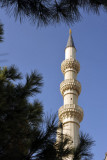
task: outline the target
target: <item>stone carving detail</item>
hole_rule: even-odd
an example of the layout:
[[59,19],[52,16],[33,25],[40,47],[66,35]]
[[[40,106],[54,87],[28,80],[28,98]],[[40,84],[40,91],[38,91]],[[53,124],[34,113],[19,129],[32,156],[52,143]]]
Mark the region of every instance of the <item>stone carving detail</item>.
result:
[[60,106],[59,113],[59,118],[62,123],[63,119],[67,118],[68,117],[73,117],[77,118],[79,122],[81,122],[83,118],[83,113],[84,115],[82,108],[80,106],[73,104],[69,104],[65,105],[61,107]]
[[63,96],[64,96],[64,93],[65,91],[70,89],[71,90],[76,90],[78,94],[79,95],[81,91],[81,86],[80,82],[74,79],[67,79],[63,81],[62,82],[60,85],[60,91]]
[[78,61],[72,58],[71,59],[67,59],[62,62],[61,66],[61,70],[64,75],[66,71],[66,69],[71,68],[72,68],[78,73],[80,70],[80,65]]

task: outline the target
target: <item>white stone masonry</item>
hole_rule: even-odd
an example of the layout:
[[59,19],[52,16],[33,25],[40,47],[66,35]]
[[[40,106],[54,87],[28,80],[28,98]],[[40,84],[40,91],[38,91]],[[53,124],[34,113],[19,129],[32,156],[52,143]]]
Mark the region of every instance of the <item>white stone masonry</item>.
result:
[[61,66],[61,70],[64,75],[64,80],[60,85],[60,90],[63,97],[64,103],[62,107],[60,107],[59,112],[59,119],[62,124],[63,128],[62,129],[63,134],[67,134],[67,135],[71,136],[71,137],[73,141],[73,146],[75,147],[78,145],[79,141],[79,134],[80,122],[82,121],[83,117],[83,111],[81,107],[79,106],[78,105],[78,97],[81,92],[81,85],[79,81],[77,79],[77,75],[80,69],[80,65],[78,61],[76,59],[76,51],[72,37],[71,33],[71,29],[70,31],[68,41],[65,51],[65,59],[62,63]]

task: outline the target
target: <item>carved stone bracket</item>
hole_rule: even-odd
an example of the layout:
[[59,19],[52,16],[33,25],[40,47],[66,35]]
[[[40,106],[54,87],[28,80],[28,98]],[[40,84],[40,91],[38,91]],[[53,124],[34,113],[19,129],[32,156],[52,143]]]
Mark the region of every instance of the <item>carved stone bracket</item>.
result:
[[83,113],[84,115],[83,110],[80,106],[73,104],[70,105],[70,104],[66,105],[65,105],[61,107],[60,106],[59,113],[59,119],[62,123],[63,119],[68,118],[72,118],[72,117],[76,118],[79,122],[81,122],[83,118]]
[[66,70],[70,68],[73,69],[78,73],[80,70],[80,65],[78,61],[72,58],[71,59],[67,59],[62,62],[61,66],[61,70],[64,75],[66,71]]
[[79,95],[81,91],[81,86],[80,82],[74,79],[67,79],[63,81],[62,82],[60,85],[60,91],[63,96],[64,96],[64,93],[65,91],[70,89],[71,90],[76,90],[78,94]]

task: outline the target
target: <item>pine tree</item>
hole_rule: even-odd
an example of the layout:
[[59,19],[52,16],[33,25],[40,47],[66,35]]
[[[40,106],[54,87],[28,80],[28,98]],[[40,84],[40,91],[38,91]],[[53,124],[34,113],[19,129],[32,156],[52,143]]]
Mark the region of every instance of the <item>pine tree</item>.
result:
[[0,69],[0,159],[3,160],[18,160],[22,159],[28,154],[32,139],[32,138],[39,129],[39,125],[42,120],[43,111],[42,104],[38,101],[36,100],[32,103],[29,102],[29,98],[34,95],[40,92],[40,89],[42,85],[42,79],[40,75],[36,72],[35,71],[30,74],[32,75],[27,75],[26,77],[25,84],[23,84],[19,81],[23,78],[22,77],[21,73],[13,66],[9,67],[11,68],[7,68],[5,67]]
[[0,42],[4,41],[3,40],[3,35],[4,33],[3,28],[3,24],[0,23]]
[[8,14],[10,13],[15,16],[15,19],[20,18],[20,20],[21,20],[26,17],[38,25],[47,25],[55,23],[59,23],[63,22],[69,24],[75,23],[76,22],[80,20],[81,16],[80,8],[89,13],[90,11],[94,13],[100,13],[100,9],[101,10],[107,11],[107,1],[105,0],[2,0],[0,3],[1,8],[5,8],[7,10]]
[[95,143],[89,135],[90,134],[83,134],[81,131],[80,136],[80,142],[77,147],[73,149],[73,160],[92,160],[93,156],[93,154],[91,152],[91,148],[94,144]]
[[[49,125],[46,125],[51,127],[47,128],[46,127],[46,132],[42,132],[42,136],[40,136],[37,141],[41,143],[36,143],[36,139],[33,147],[33,152],[32,156],[25,160],[28,160],[61,160],[65,159],[66,160],[71,158],[73,160],[92,160],[93,156],[92,151],[91,153],[91,148],[94,144],[94,142],[91,137],[87,134],[80,133],[80,141],[77,147],[75,148],[72,147],[72,142],[73,144],[72,138],[66,135],[59,133],[60,139],[61,137],[60,141],[57,141],[57,143],[55,137],[56,133],[55,124],[54,122],[52,127],[52,121],[51,121],[47,123]],[[36,144],[40,144],[39,145],[38,147],[34,147],[38,145]]]
[[0,68],[0,160],[57,160],[62,160],[63,157],[67,157],[72,154],[74,158],[73,160],[91,160],[92,156],[90,149],[94,142],[90,139],[88,135],[81,134],[80,141],[79,145],[75,149],[71,147],[73,142],[70,137],[66,136],[59,132],[59,139],[60,140],[56,141],[56,134],[58,134],[58,130],[61,130],[61,126],[58,127],[56,115],[54,116],[51,115],[47,118],[43,118],[43,108],[41,103],[37,99],[32,103],[28,102],[30,97],[39,93],[42,85],[42,77],[35,71],[30,74],[32,75],[26,75],[25,83],[22,84],[20,81],[22,78],[22,74],[13,66],[7,68]]

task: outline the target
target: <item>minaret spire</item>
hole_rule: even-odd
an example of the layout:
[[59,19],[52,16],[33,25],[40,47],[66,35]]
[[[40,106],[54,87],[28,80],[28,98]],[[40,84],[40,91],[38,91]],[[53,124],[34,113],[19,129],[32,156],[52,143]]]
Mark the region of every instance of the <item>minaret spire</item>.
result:
[[67,47],[74,47],[75,48],[74,42],[72,36],[72,32],[70,28],[69,32],[69,36],[67,44],[66,48]]
[[[80,65],[78,61],[76,59],[76,51],[71,33],[71,29],[69,32],[69,36],[66,48],[65,49],[65,60],[62,62],[61,66],[61,70],[64,75],[64,80],[60,85],[60,91],[63,97],[64,103],[62,107],[60,107],[59,112],[59,119],[62,124],[62,128],[63,134],[66,134],[72,137],[70,138],[73,140],[73,144],[71,144],[75,147],[78,145],[79,141],[79,134],[80,122],[82,121],[83,117],[83,111],[81,107],[79,106],[78,105],[78,97],[81,92],[81,85],[79,81],[77,79],[77,75],[80,69]],[[72,160],[70,159],[68,158],[68,160]]]

